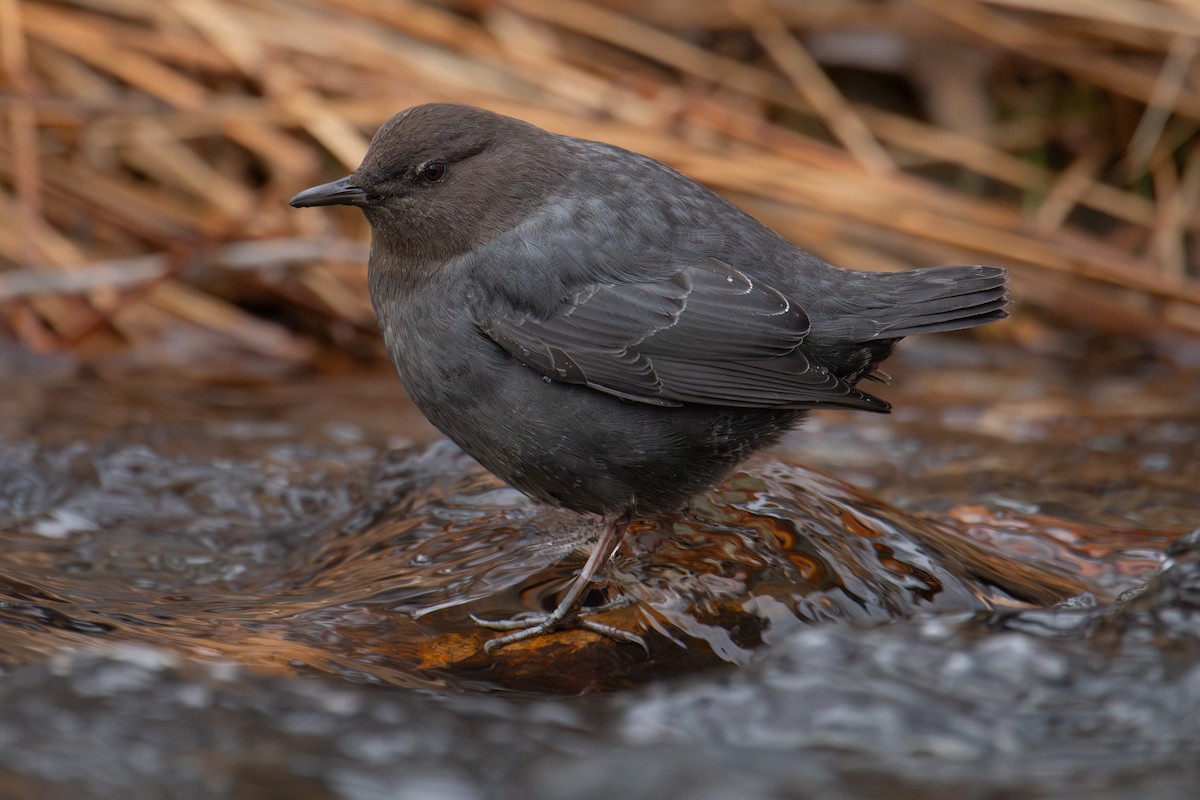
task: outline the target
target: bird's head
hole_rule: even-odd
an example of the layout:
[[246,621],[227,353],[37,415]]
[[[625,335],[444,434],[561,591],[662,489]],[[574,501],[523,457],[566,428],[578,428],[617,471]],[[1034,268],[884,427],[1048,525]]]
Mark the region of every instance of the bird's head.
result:
[[297,193],[289,203],[295,207],[350,205],[361,207],[373,229],[373,252],[384,250],[400,262],[435,264],[469,251],[519,223],[558,186],[569,169],[570,161],[563,156],[553,135],[527,123],[470,106],[447,104],[429,104],[413,107],[391,118],[378,130],[360,167],[347,177]]

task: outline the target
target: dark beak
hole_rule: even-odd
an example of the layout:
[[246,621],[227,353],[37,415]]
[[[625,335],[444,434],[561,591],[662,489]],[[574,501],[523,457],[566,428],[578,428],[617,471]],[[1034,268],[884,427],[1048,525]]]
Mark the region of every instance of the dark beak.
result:
[[297,194],[289,201],[290,205],[296,208],[335,205],[347,205],[364,206],[368,205],[368,199],[366,193],[352,181],[353,176],[348,176],[338,180],[307,189]]

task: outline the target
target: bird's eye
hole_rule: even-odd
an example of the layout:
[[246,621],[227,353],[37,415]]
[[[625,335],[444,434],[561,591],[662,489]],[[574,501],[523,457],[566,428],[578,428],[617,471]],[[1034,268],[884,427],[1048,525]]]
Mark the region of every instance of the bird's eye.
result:
[[437,182],[443,178],[447,170],[446,164],[441,162],[430,162],[421,167],[419,174],[422,179],[430,183]]

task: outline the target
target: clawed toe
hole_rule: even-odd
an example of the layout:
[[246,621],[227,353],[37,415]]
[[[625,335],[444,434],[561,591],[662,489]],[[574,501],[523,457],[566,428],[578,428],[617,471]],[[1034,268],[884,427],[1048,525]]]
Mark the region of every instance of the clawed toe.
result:
[[487,641],[484,652],[489,653],[497,648],[563,628],[578,627],[593,631],[619,642],[637,644],[649,653],[645,640],[636,634],[589,619],[588,615],[626,606],[633,601],[624,597],[600,607],[589,609],[581,608],[586,593],[599,569],[606,564],[621,541],[628,515],[606,515],[600,537],[583,567],[556,608],[550,613],[525,613],[508,620],[487,620],[471,615],[476,625],[494,630],[510,632]]
[[555,613],[543,614],[527,613],[508,620],[487,620],[471,615],[472,621],[479,626],[494,630],[512,632],[488,640],[483,647],[486,654],[496,649],[517,642],[551,632],[559,628],[580,625],[582,621],[577,617],[566,617]]
[[629,604],[630,600],[620,600],[595,609],[586,609],[571,615],[552,613],[526,613],[507,620],[490,620],[470,615],[473,622],[478,626],[494,630],[511,632],[489,640],[484,646],[485,653],[490,653],[497,648],[564,628],[577,627],[592,631],[622,643],[636,644],[648,653],[648,647],[642,637],[634,633],[587,618],[591,614],[622,607]]
[[612,639],[619,642],[638,645],[649,656],[649,649],[643,637],[629,631],[592,620],[580,619],[579,626]]
[[483,619],[471,613],[470,618],[476,626],[499,631],[525,630],[550,624],[558,621],[552,619],[553,614],[542,614],[527,612],[510,619],[502,620]]
[[506,620],[482,620],[472,615],[472,619],[477,625],[494,630],[513,631],[489,640],[484,644],[484,652],[489,654],[495,649],[544,634],[569,624],[560,619],[554,619],[552,614],[541,614]]

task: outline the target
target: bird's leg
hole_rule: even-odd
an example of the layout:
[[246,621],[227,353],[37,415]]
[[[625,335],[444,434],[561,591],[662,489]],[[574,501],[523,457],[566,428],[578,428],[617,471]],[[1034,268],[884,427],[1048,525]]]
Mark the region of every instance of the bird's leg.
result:
[[628,512],[617,515],[609,514],[604,515],[601,535],[580,572],[556,608],[548,614],[528,614],[509,620],[483,620],[472,615],[472,619],[477,625],[497,630],[514,632],[489,640],[484,647],[486,651],[549,632],[559,628],[574,626],[582,627],[620,641],[638,644],[645,648],[645,642],[635,634],[581,617],[579,608],[596,575],[604,568],[621,542],[629,519]]

